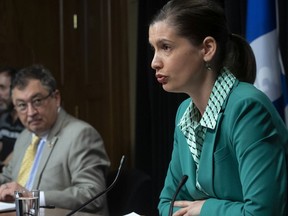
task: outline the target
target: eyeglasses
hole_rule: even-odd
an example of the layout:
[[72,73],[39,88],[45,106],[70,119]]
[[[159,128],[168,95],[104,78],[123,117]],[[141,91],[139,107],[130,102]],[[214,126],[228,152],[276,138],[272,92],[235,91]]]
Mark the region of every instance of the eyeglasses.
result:
[[39,108],[44,105],[45,100],[46,100],[55,92],[50,92],[47,96],[43,97],[39,97],[39,96],[32,99],[32,100],[25,102],[18,102],[15,104],[15,108],[17,112],[24,113],[26,113],[28,109],[28,104],[30,103],[33,108],[35,109]]

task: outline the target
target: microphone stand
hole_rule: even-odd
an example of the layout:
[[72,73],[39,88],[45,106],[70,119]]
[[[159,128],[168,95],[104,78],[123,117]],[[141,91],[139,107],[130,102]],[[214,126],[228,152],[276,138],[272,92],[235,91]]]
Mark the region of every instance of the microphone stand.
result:
[[97,195],[86,202],[78,208],[74,210],[73,210],[66,215],[66,216],[70,216],[77,212],[81,210],[86,206],[97,199],[98,198],[104,194],[110,191],[114,186],[117,181],[119,176],[121,172],[122,166],[125,160],[125,156],[123,155],[121,159],[119,167],[115,178],[112,183],[111,183],[109,187],[106,188],[106,189],[99,193]]
[[172,199],[170,204],[169,213],[169,214],[167,215],[172,216],[173,212],[174,203],[179,192],[182,187],[186,182],[188,178],[188,176],[186,175],[184,175],[181,180],[177,187],[177,188]]

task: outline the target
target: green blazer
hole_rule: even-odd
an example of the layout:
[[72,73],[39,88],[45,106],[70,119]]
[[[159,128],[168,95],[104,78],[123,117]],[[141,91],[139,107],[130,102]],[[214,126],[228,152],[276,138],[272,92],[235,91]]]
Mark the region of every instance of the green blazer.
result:
[[183,175],[188,175],[188,180],[177,195],[177,200],[206,200],[201,210],[201,216],[239,216],[243,215],[264,216],[286,216],[287,207],[286,203],[287,195],[286,155],[288,143],[288,131],[273,105],[266,96],[252,85],[237,81],[222,107],[215,130],[207,129],[200,160],[198,179],[205,193],[198,190],[195,186],[195,164],[183,133],[177,125],[190,102],[190,98],[184,101],[179,107],[176,117],[176,123],[172,156],[168,169],[164,187],[161,193],[158,207],[161,216],[168,216],[170,202]]

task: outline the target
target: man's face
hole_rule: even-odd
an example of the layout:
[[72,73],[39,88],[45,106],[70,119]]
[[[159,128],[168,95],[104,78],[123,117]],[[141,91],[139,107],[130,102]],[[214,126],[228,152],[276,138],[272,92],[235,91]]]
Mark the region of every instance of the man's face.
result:
[[48,132],[55,122],[57,118],[58,108],[60,105],[60,94],[58,90],[51,93],[43,86],[39,80],[32,79],[24,89],[20,89],[16,87],[12,90],[12,100],[20,120],[25,127],[32,132],[39,136],[40,136]]
[[6,72],[2,72],[1,74],[0,72],[0,112],[7,110],[11,102],[10,91],[11,78]]

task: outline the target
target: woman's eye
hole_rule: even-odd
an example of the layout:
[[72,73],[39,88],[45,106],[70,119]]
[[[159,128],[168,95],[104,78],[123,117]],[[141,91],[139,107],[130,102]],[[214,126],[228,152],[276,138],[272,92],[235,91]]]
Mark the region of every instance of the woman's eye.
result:
[[164,44],[162,47],[163,50],[168,51],[170,50],[170,46]]

